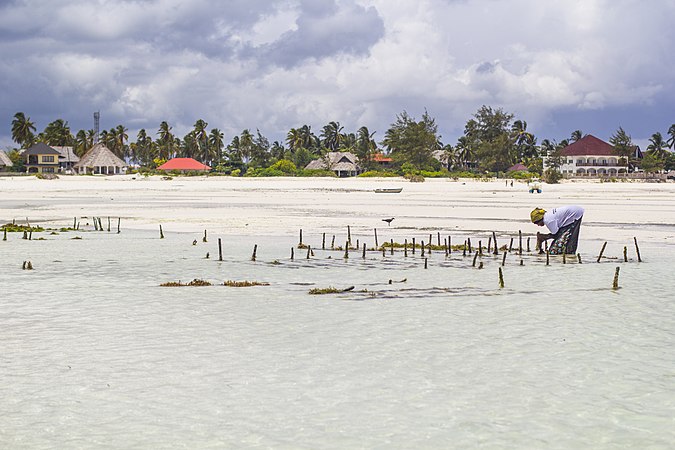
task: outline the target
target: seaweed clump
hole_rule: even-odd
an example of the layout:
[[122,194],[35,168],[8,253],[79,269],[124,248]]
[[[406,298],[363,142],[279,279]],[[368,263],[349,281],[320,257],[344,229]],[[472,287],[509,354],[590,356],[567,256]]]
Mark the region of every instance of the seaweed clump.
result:
[[233,287],[242,287],[263,286],[269,286],[269,283],[265,282],[249,281],[238,281],[228,280],[223,283],[224,286]]
[[198,279],[194,279],[188,283],[183,283],[179,281],[177,282],[171,282],[163,283],[159,286],[164,287],[173,287],[196,286],[210,286],[213,284],[205,280]]

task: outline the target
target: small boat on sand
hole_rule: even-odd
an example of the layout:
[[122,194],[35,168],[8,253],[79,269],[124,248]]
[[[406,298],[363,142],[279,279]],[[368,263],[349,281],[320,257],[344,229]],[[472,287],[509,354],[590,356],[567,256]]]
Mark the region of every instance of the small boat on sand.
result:
[[376,193],[399,193],[401,192],[403,188],[380,188],[373,191]]

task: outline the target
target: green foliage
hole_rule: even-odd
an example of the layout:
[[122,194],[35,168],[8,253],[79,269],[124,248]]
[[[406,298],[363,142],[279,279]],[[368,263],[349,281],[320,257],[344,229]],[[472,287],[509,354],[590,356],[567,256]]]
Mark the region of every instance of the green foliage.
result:
[[665,161],[661,159],[653,152],[647,152],[642,160],[640,165],[644,172],[649,173],[655,173],[660,171],[664,169],[665,165]]
[[534,178],[538,176],[539,175],[528,171],[515,171],[517,172],[513,172],[508,176],[511,178],[519,180],[528,180]]
[[337,175],[332,171],[324,169],[301,169],[297,171],[297,176],[304,177],[328,177],[337,178]]
[[[426,111],[419,122],[409,116],[405,111],[396,117],[397,119],[386,132],[382,144],[388,148],[393,158],[404,165],[407,163],[414,169],[419,170],[425,168],[432,163],[433,157],[433,152],[441,148],[440,139],[437,133],[437,126],[434,120]],[[413,173],[411,169],[405,170],[404,168],[403,173]]]
[[277,162],[268,168],[272,170],[277,170],[290,176],[295,174],[297,172],[297,168],[295,164],[291,161],[283,159]]
[[452,178],[480,178],[481,176],[482,175],[473,172],[467,171],[455,171],[447,173],[449,174],[447,175]]
[[234,177],[238,177],[241,176],[241,169],[236,169],[231,171],[230,175]]
[[26,172],[25,164],[25,160],[17,150],[12,150],[7,154],[13,164],[11,170],[15,172]]
[[364,172],[358,175],[358,177],[362,177],[366,178],[373,177],[397,177],[401,176],[398,173],[389,171],[384,171],[373,170],[365,172]]
[[446,178],[450,176],[448,170],[430,171],[423,170],[419,172],[419,175],[423,177],[424,178]]
[[563,176],[562,175],[558,170],[553,168],[548,168],[544,173],[543,179],[546,183],[551,184],[556,184],[561,180]]

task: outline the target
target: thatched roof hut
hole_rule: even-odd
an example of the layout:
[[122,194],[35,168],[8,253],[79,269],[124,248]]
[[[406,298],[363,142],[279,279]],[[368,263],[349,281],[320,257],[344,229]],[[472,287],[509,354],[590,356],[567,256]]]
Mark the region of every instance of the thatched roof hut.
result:
[[0,150],[0,171],[2,171],[7,170],[13,166],[13,164],[11,160],[7,154],[4,151]]
[[335,172],[338,177],[345,177],[358,175],[361,171],[361,169],[358,165],[358,158],[352,152],[329,152],[323,157],[310,162],[305,168],[310,170],[325,169]]
[[80,174],[100,174],[109,175],[126,173],[128,164],[118,157],[102,143],[97,143],[84,155],[81,157],[79,162],[73,168]]

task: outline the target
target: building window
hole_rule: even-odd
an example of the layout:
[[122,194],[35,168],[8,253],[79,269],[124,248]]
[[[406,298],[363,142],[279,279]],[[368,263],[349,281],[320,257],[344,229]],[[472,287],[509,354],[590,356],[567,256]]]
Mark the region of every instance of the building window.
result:
[[53,163],[54,161],[54,156],[52,155],[47,155],[49,156],[43,155],[42,158],[42,162],[44,163],[48,162]]
[[43,168],[42,169],[42,173],[54,173],[54,167],[45,167]]

